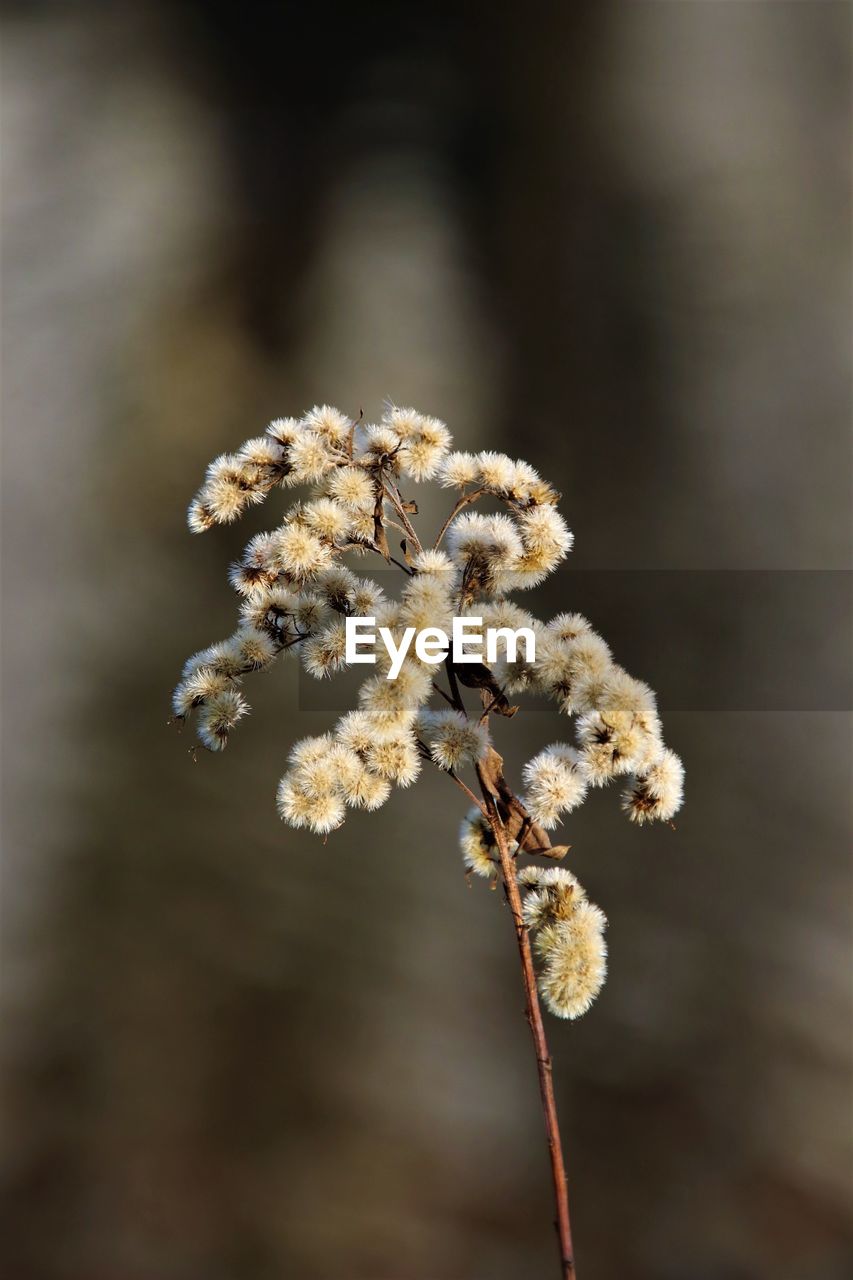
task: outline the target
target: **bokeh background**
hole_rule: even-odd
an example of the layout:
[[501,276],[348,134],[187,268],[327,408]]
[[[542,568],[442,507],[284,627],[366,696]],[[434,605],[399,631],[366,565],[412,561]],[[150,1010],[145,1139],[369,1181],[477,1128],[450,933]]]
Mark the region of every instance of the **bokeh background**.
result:
[[[272,798],[291,740],[326,725],[336,694],[306,687],[289,664],[248,693],[256,711],[222,758],[189,759],[188,739],[167,726],[170,691],[184,656],[233,629],[225,567],[248,535],[245,526],[191,539],[183,512],[210,456],[319,400],[376,416],[386,396],[446,418],[461,448],[496,447],[527,458],[560,488],[578,548],[537,607],[585,609],[627,667],[659,690],[668,739],[688,765],[687,804],[674,829],[630,829],[612,792],[597,793],[567,828],[573,867],[610,918],[611,977],[593,1012],[576,1024],[549,1023],[567,1153],[579,1271],[598,1280],[840,1280],[851,1268],[850,462],[850,4],[685,0],[582,4],[24,3],[3,5],[2,83],[3,459],[3,1274],[13,1280],[518,1280],[556,1274],[549,1176],[509,917],[498,895],[465,883],[456,846],[457,793],[435,775],[323,844],[281,828]],[[535,707],[503,730],[511,768],[561,732],[558,717]]]

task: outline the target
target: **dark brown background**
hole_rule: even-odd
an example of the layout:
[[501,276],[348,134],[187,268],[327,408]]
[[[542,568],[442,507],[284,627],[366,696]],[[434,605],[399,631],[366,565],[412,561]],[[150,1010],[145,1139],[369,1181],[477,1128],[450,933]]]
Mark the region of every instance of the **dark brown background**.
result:
[[[448,419],[462,448],[497,447],[528,458],[560,488],[578,548],[538,605],[585,609],[628,667],[660,689],[668,739],[686,760],[689,799],[675,831],[629,829],[611,793],[598,793],[568,827],[574,868],[610,918],[611,978],[593,1011],[576,1025],[550,1022],[583,1280],[835,1280],[849,1273],[851,974],[848,648],[850,636],[850,5],[687,1],[578,5],[6,3],[3,46],[4,774],[4,1275],[20,1280],[518,1280],[554,1274],[547,1165],[509,921],[497,895],[465,884],[456,847],[457,797],[434,776],[323,844],[280,827],[272,797],[292,739],[325,726],[336,697],[284,669],[248,692],[256,710],[224,757],[189,762],[186,739],[166,727],[169,691],[185,655],[232,629],[225,567],[247,530],[187,536],[183,509],[211,455],[320,399],[375,416],[386,395]],[[509,726],[503,741],[513,768],[562,729],[542,708]]]

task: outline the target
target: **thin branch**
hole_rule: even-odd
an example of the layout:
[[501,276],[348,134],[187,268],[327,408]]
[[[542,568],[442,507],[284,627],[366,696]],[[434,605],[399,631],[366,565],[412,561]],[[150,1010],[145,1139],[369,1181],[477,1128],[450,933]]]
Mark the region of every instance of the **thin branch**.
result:
[[454,518],[466,506],[475,501],[487,491],[482,487],[465,494],[461,495],[443,524],[439,532],[433,545],[433,549],[438,549],[442,540]]
[[501,695],[497,694],[492,696],[491,700],[484,708],[482,715],[480,716],[479,723],[481,726],[486,723],[491,712],[498,704],[501,700]]
[[419,537],[404,508],[403,500],[395,484],[389,481],[384,487],[389,500],[400,518],[405,531],[412,540],[415,549],[419,554],[423,549]]
[[448,694],[436,681],[433,681],[433,689],[449,704],[456,709],[453,699]]
[[445,661],[446,668],[452,696],[452,705],[458,710],[467,715],[467,713],[459,689],[458,683],[451,658],[449,654]]
[[515,865],[493,791],[482,765],[478,763],[477,772],[488,817],[500,856],[500,863],[506,897],[513,917],[525,994],[526,1014],[535,1050],[541,1100],[550,1156],[556,1211],[556,1226],[559,1242],[563,1280],[576,1280],[565,1169],[553,1086],[552,1067],[539,1001],[529,936],[523,920],[523,912]]
[[484,816],[488,817],[487,809],[483,803],[456,773],[452,770],[443,770],[468,797],[475,806],[482,812]]

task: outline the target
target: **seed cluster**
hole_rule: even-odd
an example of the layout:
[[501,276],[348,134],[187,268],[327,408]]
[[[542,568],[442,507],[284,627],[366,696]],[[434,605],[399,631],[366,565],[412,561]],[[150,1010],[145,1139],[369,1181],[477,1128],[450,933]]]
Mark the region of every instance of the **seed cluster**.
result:
[[[176,719],[193,717],[202,746],[220,751],[249,709],[243,691],[245,676],[269,668],[282,654],[297,654],[308,675],[324,679],[346,667],[346,618],[370,616],[399,640],[406,628],[451,630],[453,617],[479,618],[483,630],[528,627],[536,634],[535,660],[499,651],[496,661],[472,669],[447,663],[448,690],[440,687],[435,668],[409,652],[392,680],[382,653],[358,692],[358,705],[324,734],[294,745],[277,793],[278,811],[286,823],[325,835],[343,824],[348,808],[374,810],[397,788],[412,785],[426,761],[454,777],[486,756],[492,714],[510,715],[509,697],[524,693],[546,697],[574,722],[574,742],[549,745],[524,766],[525,794],[515,802],[528,829],[546,833],[583,800],[589,789],[624,777],[623,807],[632,821],[669,820],[682,804],[683,770],[678,757],[665,747],[653,692],[614,662],[609,647],[581,614],[564,613],[544,624],[509,597],[540,583],[569,553],[573,537],[557,509],[558,493],[527,463],[496,452],[454,453],[446,424],[410,409],[389,406],[378,424],[366,424],[324,404],[298,418],[276,419],[262,435],[214,461],[189,509],[188,524],[195,533],[234,520],[277,488],[307,487],[310,493],[292,505],[277,528],[254,536],[228,574],[241,605],[235,634],[189,658],[172,699]],[[604,918],[567,870],[527,866],[519,875],[528,927],[535,931],[542,995],[552,1011],[571,1018],[586,1010],[605,977]],[[490,878],[497,873],[495,838],[484,812],[474,807],[462,824],[460,842],[467,870]],[[455,492],[453,507],[432,540],[424,543],[415,526],[417,506],[401,487],[426,480]],[[399,598],[389,597],[376,581],[356,570],[370,553],[398,566],[403,576]],[[481,695],[476,714],[467,710],[459,684]],[[517,831],[516,856],[530,850],[530,840]]]

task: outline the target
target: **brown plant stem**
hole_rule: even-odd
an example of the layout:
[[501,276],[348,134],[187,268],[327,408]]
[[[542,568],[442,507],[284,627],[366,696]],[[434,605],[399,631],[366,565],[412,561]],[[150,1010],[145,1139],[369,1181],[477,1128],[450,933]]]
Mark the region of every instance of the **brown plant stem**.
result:
[[487,491],[483,486],[478,489],[462,494],[447,517],[440,529],[433,545],[433,549],[438,549],[450,525],[454,519],[466,506],[475,501]]
[[490,776],[499,757],[491,750],[483,762],[477,765],[477,772],[488,816],[498,850],[505,893],[513,917],[525,993],[526,1015],[535,1049],[541,1101],[550,1157],[556,1212],[555,1224],[558,1236],[563,1280],[576,1280],[576,1273],[570,1223],[567,1182],[553,1086],[552,1064],[538,998],[536,979],[529,937],[523,918],[522,901],[517,879],[515,863],[498,806],[494,783]]

